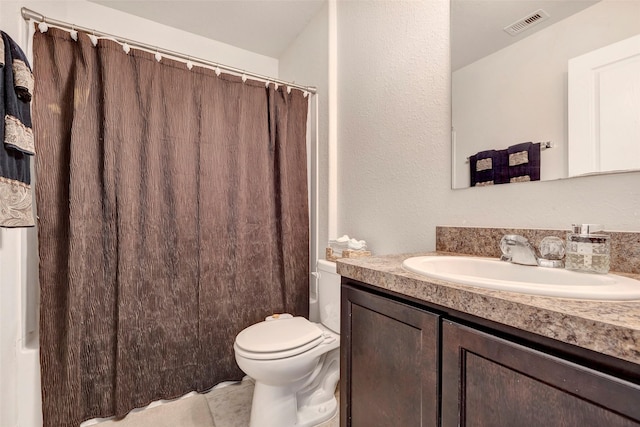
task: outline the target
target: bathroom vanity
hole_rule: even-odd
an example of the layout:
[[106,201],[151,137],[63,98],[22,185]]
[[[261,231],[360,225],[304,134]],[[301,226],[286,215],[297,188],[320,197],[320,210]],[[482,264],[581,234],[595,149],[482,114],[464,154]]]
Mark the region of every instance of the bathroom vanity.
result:
[[482,426],[500,427],[529,426],[640,426],[640,301],[611,302],[563,299],[476,288],[421,276],[402,269],[402,261],[415,254],[338,261],[338,273],[342,275],[341,365],[341,427]]

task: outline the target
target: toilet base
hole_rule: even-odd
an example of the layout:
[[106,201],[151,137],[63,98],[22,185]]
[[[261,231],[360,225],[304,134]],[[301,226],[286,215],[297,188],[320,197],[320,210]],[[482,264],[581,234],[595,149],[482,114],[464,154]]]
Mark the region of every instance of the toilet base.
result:
[[256,381],[254,389],[250,421],[250,427],[272,427],[285,426],[289,425],[294,426],[297,418],[297,408],[296,397],[289,387],[277,386],[272,386],[257,382]]
[[338,404],[337,399],[334,397],[328,402],[311,406],[307,406],[298,411],[298,423],[295,427],[313,427],[330,419],[338,412]]
[[[256,384],[254,391],[254,399],[257,401],[252,405],[250,427],[281,427],[285,426],[306,427],[313,427],[330,419],[335,415],[338,409],[338,402],[334,395],[327,401],[310,405],[297,409],[296,395],[280,387],[274,387],[262,384]],[[262,393],[269,394],[269,399],[265,400],[261,398]],[[261,402],[268,403],[268,405],[261,404]]]
[[339,379],[339,347],[321,356],[321,361],[309,377],[290,385],[281,385],[275,386],[262,383],[256,380],[255,385],[251,413],[250,427],[313,427],[326,421],[333,417],[339,408],[335,393],[336,386]]

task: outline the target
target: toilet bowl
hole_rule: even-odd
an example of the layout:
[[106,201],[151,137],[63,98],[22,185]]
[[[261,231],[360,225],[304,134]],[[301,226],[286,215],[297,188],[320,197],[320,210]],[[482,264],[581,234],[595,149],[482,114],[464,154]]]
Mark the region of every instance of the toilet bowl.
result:
[[329,419],[338,411],[335,390],[339,377],[339,320],[340,276],[335,273],[335,263],[322,260],[318,264],[318,295],[321,323],[311,322],[305,318],[288,315],[270,316],[264,321],[250,326],[237,335],[234,345],[235,357],[239,367],[255,381],[250,427],[312,427]]

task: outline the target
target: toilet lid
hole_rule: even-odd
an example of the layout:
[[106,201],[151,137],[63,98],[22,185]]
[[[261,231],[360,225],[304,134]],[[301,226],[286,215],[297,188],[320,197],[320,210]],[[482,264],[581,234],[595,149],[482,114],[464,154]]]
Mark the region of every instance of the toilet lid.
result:
[[236,338],[236,345],[245,351],[257,353],[269,353],[280,352],[304,346],[314,341],[318,341],[322,336],[322,330],[316,325],[303,317],[295,317],[269,321],[264,321],[250,326],[239,333]]

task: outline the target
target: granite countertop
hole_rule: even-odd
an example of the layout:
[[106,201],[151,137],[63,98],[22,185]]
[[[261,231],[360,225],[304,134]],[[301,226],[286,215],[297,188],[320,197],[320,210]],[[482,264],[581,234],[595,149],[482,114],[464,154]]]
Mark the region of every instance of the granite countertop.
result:
[[[440,253],[404,254],[354,259],[342,258],[337,261],[337,273],[343,276],[403,295],[554,339],[635,363],[640,364],[640,301],[595,301],[539,296],[479,288],[429,278],[404,270],[401,265],[403,260],[411,256],[436,255]],[[625,275],[640,279],[640,275]]]

